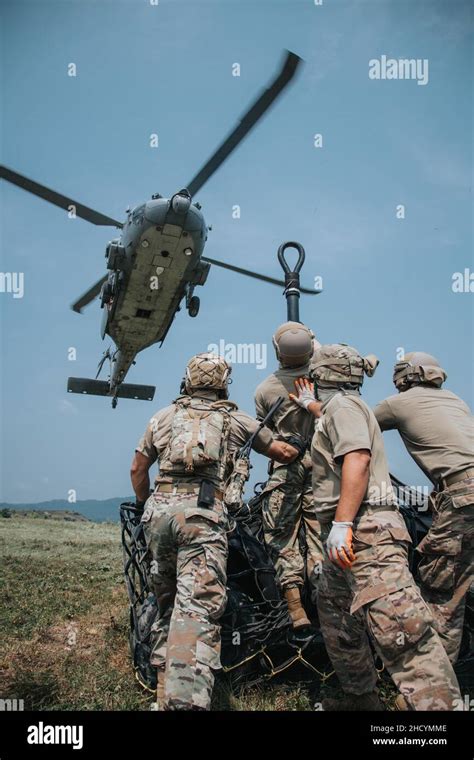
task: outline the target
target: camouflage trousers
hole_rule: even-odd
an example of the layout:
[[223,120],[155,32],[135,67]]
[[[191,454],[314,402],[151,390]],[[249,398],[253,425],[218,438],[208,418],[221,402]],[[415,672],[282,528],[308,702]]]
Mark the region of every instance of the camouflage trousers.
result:
[[151,588],[157,599],[159,612],[152,628],[152,647],[151,664],[157,667],[158,683],[158,707],[169,710],[209,709],[214,681],[213,671],[220,669],[220,628],[218,621],[226,606],[227,516],[221,502],[217,500],[212,509],[198,508],[195,494],[162,494],[155,492],[146,503],[142,521],[151,561],[150,574]]
[[[369,636],[386,669],[411,708],[415,710],[447,710],[462,709],[462,700],[454,671],[435,628],[430,610],[422,598],[408,567],[407,551],[410,538],[400,513],[395,509],[373,511],[368,507],[362,507],[362,513],[355,519],[353,531],[353,546],[356,557],[351,569],[343,570],[325,558],[318,596],[318,613],[327,651],[344,691],[348,694],[358,695],[370,692],[374,689],[378,676],[369,642]],[[321,529],[325,546],[331,525],[324,524]]]
[[[313,590],[317,588],[322,568],[323,554],[320,533],[320,526],[315,514],[311,477],[312,473],[310,456],[307,452],[303,459],[298,459],[289,465],[279,466],[275,468],[266,486],[266,493],[262,502],[262,516],[265,541],[279,578],[283,587],[302,586],[304,582],[305,570]],[[304,531],[306,547],[305,557],[302,556],[299,541],[299,534],[302,527]]]
[[424,598],[428,603],[434,616],[436,626],[452,664],[456,662],[461,644],[464,620],[466,595],[470,586],[474,581],[474,477],[459,482],[440,492],[432,493],[431,500],[433,511],[433,523],[428,533],[420,543],[416,550],[422,554],[418,569],[421,592]]

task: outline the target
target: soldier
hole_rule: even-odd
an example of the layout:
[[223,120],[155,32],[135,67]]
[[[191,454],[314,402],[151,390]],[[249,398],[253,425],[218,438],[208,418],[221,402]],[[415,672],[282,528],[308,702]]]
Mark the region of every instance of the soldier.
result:
[[[153,641],[151,664],[157,667],[157,704],[160,709],[176,710],[209,709],[214,679],[213,671],[220,668],[220,632],[218,620],[226,605],[226,574],[228,518],[223,502],[223,489],[231,467],[233,454],[257,428],[257,423],[228,399],[227,389],[231,367],[219,357],[204,352],[189,360],[179,398],[153,416],[137,448],[131,470],[132,483],[138,502],[146,502],[142,519],[147,546],[152,560],[150,571],[151,586],[158,603],[158,615],[152,629]],[[264,427],[254,439],[255,450],[281,462],[290,462],[298,451],[283,441],[273,441],[271,432]],[[154,492],[150,497],[149,469],[158,459],[160,468]]]
[[410,707],[415,710],[444,710],[463,709],[455,673],[434,626],[433,618],[417,587],[409,570],[407,552],[410,538],[397,506],[390,479],[380,430],[373,412],[359,396],[364,374],[372,376],[378,363],[374,356],[362,358],[354,348],[339,344],[323,346],[315,352],[309,371],[316,389],[307,381],[298,382],[296,401],[312,413],[318,420],[312,444],[314,498],[326,551],[318,594],[318,612],[326,647],[345,694],[341,700],[323,700],[324,710],[383,710],[376,690],[377,676],[367,634],[371,636],[375,648],[396,685]]
[[393,382],[400,393],[383,400],[373,411],[382,430],[397,429],[409,453],[436,488],[430,498],[433,514],[431,529],[416,549],[422,554],[418,570],[422,594],[432,610],[438,631],[452,663],[456,662],[461,644],[466,594],[474,578],[474,433],[473,418],[468,406],[455,394],[441,387],[447,376],[434,357],[422,352],[407,353],[394,367]]
[[[295,443],[295,436],[300,437],[302,452],[291,464],[272,464],[271,475],[266,485],[262,508],[264,537],[277,571],[288,606],[294,629],[300,629],[310,624],[301,602],[301,589],[303,585],[305,569],[313,592],[316,591],[323,558],[319,526],[314,510],[311,477],[311,458],[309,449],[314,429],[314,418],[290,401],[289,394],[294,390],[295,379],[308,376],[309,362],[314,350],[315,336],[309,328],[297,322],[287,322],[279,327],[273,337],[273,342],[280,367],[256,388],[255,401],[257,418],[263,419],[279,396],[283,396],[285,400],[269,425],[277,438]],[[299,532],[303,524],[307,547],[305,561],[301,554],[299,544]]]

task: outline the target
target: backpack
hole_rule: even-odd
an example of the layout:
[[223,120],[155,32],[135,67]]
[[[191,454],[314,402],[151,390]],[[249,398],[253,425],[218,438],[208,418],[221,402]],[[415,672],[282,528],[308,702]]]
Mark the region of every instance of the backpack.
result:
[[172,422],[170,437],[168,444],[160,460],[160,472],[164,474],[210,474],[222,481],[224,479],[228,463],[227,447],[231,424],[230,411],[237,406],[231,401],[209,401],[187,397],[179,397],[175,403],[176,410]]

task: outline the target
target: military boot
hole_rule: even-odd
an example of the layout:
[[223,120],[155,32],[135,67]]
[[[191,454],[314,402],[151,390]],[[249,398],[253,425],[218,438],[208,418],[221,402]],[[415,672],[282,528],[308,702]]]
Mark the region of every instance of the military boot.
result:
[[340,698],[326,698],[322,700],[322,706],[324,711],[345,711],[349,712],[368,711],[384,711],[385,708],[378,695],[378,693],[375,689],[374,691],[362,695],[346,694]]
[[301,602],[300,589],[297,587],[290,587],[285,590],[284,595],[287,602],[290,616],[294,630],[299,630],[312,625],[307,617]]

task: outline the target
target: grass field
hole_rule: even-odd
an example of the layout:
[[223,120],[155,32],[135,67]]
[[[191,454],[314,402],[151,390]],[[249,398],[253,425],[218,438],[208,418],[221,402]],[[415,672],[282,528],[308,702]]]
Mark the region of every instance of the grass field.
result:
[[[0,630],[0,698],[23,698],[25,709],[54,710],[149,710],[153,696],[142,689],[136,680],[130,663],[128,644],[128,601],[123,580],[119,525],[113,524],[73,521],[38,515],[21,516],[13,514],[11,518],[0,518],[0,596],[2,603]],[[317,695],[314,688],[288,683],[269,682],[262,686],[246,689],[236,695],[231,692],[228,679],[225,675],[216,682],[213,708],[231,710],[311,710]]]

